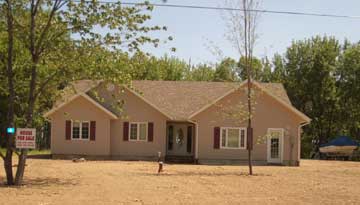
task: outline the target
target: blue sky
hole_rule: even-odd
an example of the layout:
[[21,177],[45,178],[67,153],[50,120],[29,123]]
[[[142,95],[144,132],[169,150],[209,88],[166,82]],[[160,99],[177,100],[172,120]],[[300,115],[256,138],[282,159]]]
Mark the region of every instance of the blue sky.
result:
[[[165,38],[169,35],[173,35],[174,39],[171,43],[158,47],[160,48],[145,47],[146,50],[156,56],[162,56],[167,53],[170,55],[178,57],[187,61],[191,58],[191,63],[212,63],[217,62],[218,57],[212,54],[208,49],[209,41],[220,47],[225,56],[236,58],[240,57],[236,51],[232,46],[224,37],[226,30],[225,23],[221,16],[219,11],[175,8],[156,7],[152,13],[152,19],[150,23],[156,25],[164,25],[168,27],[168,31],[157,35]],[[319,17],[300,16],[276,14],[262,14],[259,24],[258,31],[260,37],[257,43],[254,55],[258,57],[271,56],[276,53],[283,54],[293,40],[299,40],[316,35],[324,35],[333,36],[342,41],[346,38],[353,42],[360,41],[360,18],[354,19]],[[269,10],[292,11],[327,13],[331,14],[360,16],[360,0],[262,0],[262,8]],[[167,0],[168,4],[179,4],[209,6],[219,6],[222,0]],[[176,47],[178,50],[174,53],[169,52],[169,47]],[[160,3],[163,1],[157,0],[153,0],[154,3]]]

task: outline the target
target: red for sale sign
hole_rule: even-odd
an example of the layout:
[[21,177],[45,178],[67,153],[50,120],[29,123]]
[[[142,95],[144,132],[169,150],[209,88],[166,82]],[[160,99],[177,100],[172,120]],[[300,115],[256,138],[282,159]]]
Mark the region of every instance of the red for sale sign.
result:
[[21,149],[35,149],[36,141],[36,129],[30,128],[17,128],[16,133],[16,148]]

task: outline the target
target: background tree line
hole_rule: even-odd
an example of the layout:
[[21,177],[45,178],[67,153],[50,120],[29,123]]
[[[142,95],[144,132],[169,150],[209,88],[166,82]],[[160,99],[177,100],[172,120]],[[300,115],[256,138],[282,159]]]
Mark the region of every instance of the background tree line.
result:
[[[253,45],[245,46],[245,54],[240,51],[239,59],[226,58],[214,64],[202,63],[195,65],[177,58],[166,56],[158,58],[142,51],[142,45],[149,44],[155,48],[173,39],[172,35],[162,40],[156,37],[156,31],[167,31],[167,26],[152,25],[148,23],[153,6],[148,2],[126,7],[120,1],[104,2],[96,0],[88,1],[62,0],[0,0],[0,145],[6,148],[6,153],[0,152],[0,156],[3,160],[8,185],[21,185],[26,163],[27,149],[16,150],[14,134],[5,134],[6,127],[35,127],[38,131],[40,148],[49,146],[48,134],[42,114],[50,109],[64,87],[73,81],[83,79],[104,80],[116,83],[127,83],[131,80],[174,80],[242,82],[249,76],[260,82],[278,82],[283,83],[294,106],[313,119],[312,123],[305,128],[302,154],[305,158],[314,147],[313,141],[320,144],[339,134],[349,135],[359,140],[360,136],[359,78],[360,74],[360,44],[346,41],[341,44],[335,38],[318,36],[308,39],[292,42],[285,53],[259,59],[252,56]],[[13,153],[19,155],[15,179],[13,175]],[[249,9],[245,7],[243,19],[247,19],[254,24],[256,16],[247,15]],[[241,29],[236,38],[245,39],[245,44],[252,42],[251,35],[242,36]],[[255,1],[244,1],[243,5],[257,5]],[[245,29],[253,30],[245,25]]]
[[[346,41],[340,44],[338,40],[332,37],[325,37],[317,36],[310,39],[295,41],[289,46],[283,55],[276,54],[272,58],[266,57],[261,59],[255,58],[252,61],[254,73],[254,79],[261,82],[268,82],[283,83],[294,106],[312,119],[311,124],[305,127],[302,142],[302,157],[308,157],[311,150],[316,147],[312,142],[323,143],[340,134],[348,135],[360,141],[360,44]],[[75,66],[88,67],[95,64],[107,65],[101,70],[115,68],[117,73],[135,80],[210,81],[233,82],[240,82],[246,79],[243,57],[238,60],[227,58],[215,64],[209,64],[203,63],[194,65],[189,62],[173,57],[165,56],[158,58],[139,51],[132,56],[125,52],[111,51],[101,48],[90,48],[85,47],[78,47],[76,52],[83,52],[91,50],[97,55],[79,55],[74,68],[69,72],[77,72]],[[43,128],[44,120],[40,115],[46,110],[50,109],[57,96],[56,91],[63,88],[72,80],[88,78],[86,72],[76,78],[67,78],[66,74],[56,81],[57,85],[45,90],[47,98],[40,98],[36,105],[39,111],[34,120],[38,128]],[[0,109],[1,127],[4,132],[7,106],[6,100],[0,100]],[[5,76],[1,69],[0,74],[0,99],[5,99],[7,94],[5,89],[6,83]],[[25,48],[19,47],[15,64],[21,68],[22,64],[27,64],[23,60],[26,52],[20,51]],[[43,62],[42,66],[44,74],[51,70],[54,63],[50,59]],[[49,141],[46,137],[38,142],[41,148],[48,148]],[[64,44],[73,44],[72,40],[68,38],[61,39]],[[24,78],[25,73],[18,72],[19,78]],[[68,59],[69,66],[72,58],[70,53]],[[6,49],[5,45],[1,45],[0,49]],[[21,107],[22,103],[18,101],[17,106]],[[26,86],[17,83],[18,87]],[[2,136],[1,141],[3,146],[4,140]]]

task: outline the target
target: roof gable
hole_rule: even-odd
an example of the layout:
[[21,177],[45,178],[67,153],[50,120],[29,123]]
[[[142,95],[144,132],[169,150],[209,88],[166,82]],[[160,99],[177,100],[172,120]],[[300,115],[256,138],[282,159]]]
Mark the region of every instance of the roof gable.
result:
[[188,120],[190,115],[221,96],[237,87],[237,85],[233,83],[213,82],[180,81],[133,81],[132,84],[135,89],[141,92],[141,95],[150,102],[160,108],[174,120]]
[[[127,89],[144,101],[172,120],[179,121],[191,120],[190,119],[224,97],[246,84],[237,82],[215,82],[193,81],[155,81],[143,80],[141,81],[135,80]],[[262,83],[252,82],[258,87],[264,91],[278,102],[303,119],[308,122],[310,119],[291,105],[290,101],[282,84],[276,83]],[[91,81],[83,80],[85,81],[77,81],[74,86],[81,93],[85,93],[98,86],[100,81],[90,83]],[[94,101],[100,105],[101,103],[105,110],[110,110],[105,103]],[[101,92],[111,92],[105,89]],[[66,94],[65,97],[69,98],[70,94]],[[111,102],[106,102],[106,104],[111,104]],[[115,99],[106,99],[109,100],[117,100]]]
[[100,110],[107,114],[109,116],[113,119],[117,119],[118,118],[115,114],[108,110],[103,106],[89,96],[85,93],[78,93],[65,101],[59,104],[55,107],[46,113],[45,112],[44,117],[49,117],[56,112],[62,108],[69,103],[80,97],[82,97],[84,98]]

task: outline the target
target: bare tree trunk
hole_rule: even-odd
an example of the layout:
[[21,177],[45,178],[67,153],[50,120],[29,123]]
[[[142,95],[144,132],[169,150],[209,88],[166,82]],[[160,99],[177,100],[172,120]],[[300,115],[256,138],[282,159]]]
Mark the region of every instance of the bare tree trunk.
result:
[[[8,46],[7,55],[7,67],[6,71],[8,83],[9,97],[8,104],[7,123],[8,127],[14,127],[14,103],[15,95],[13,75],[13,39],[14,35],[13,26],[12,5],[11,0],[6,0],[7,7],[7,11],[6,15],[7,19]],[[14,183],[12,167],[12,159],[14,143],[14,134],[8,134],[7,139],[6,146],[7,148],[6,155],[4,159],[4,166],[6,174],[7,180],[7,185],[13,185]]]

